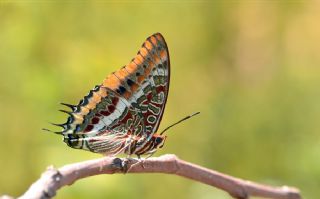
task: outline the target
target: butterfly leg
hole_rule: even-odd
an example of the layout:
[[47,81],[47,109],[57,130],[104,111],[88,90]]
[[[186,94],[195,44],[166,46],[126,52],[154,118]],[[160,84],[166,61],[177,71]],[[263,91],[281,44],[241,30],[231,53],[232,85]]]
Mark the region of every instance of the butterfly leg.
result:
[[145,167],[144,166],[144,162],[145,160],[140,157],[142,156],[138,155],[137,154],[138,162],[135,164],[140,163],[141,163],[141,165],[144,169]]
[[153,157],[153,155],[157,150],[158,149],[154,149],[146,153],[147,154],[149,155],[144,159],[150,158],[152,155]]
[[143,159],[141,159],[140,155],[137,155],[138,159],[138,162],[135,164],[140,163],[142,164],[140,165],[144,168],[146,168],[144,164],[145,160],[151,157],[157,150],[155,149],[153,150],[152,150],[146,153],[147,154],[149,154]]
[[[137,154],[137,162],[133,163],[126,172],[126,173],[130,171],[132,167],[133,167],[139,164],[142,164],[141,166],[144,168],[145,168],[143,164],[143,163],[144,161],[139,154],[138,156]],[[127,160],[129,160],[128,158]]]

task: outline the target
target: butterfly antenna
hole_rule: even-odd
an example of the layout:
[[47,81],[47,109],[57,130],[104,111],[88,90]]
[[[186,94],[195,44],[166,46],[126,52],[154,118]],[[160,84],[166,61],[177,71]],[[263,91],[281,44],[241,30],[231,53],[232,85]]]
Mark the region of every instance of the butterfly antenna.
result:
[[197,112],[191,115],[187,116],[186,117],[171,125],[164,129],[160,134],[161,135],[166,131],[172,127],[188,119],[189,119],[194,116],[200,113],[201,112]]
[[44,131],[45,131],[57,134],[62,135],[64,134],[61,132],[57,132],[44,128],[41,129]]

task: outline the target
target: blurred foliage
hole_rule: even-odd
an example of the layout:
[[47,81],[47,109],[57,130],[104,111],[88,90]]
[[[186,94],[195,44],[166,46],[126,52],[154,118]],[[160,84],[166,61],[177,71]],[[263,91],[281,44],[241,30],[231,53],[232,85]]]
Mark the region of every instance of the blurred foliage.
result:
[[[273,185],[288,185],[300,187],[305,198],[317,198],[320,194],[320,141],[319,137],[320,99],[320,50],[319,1],[282,1],[278,3],[274,1],[244,1],[240,4],[235,1],[209,1],[161,2],[137,1],[133,4],[128,1],[106,2],[69,1],[57,3],[50,1],[0,1],[0,110],[0,171],[0,194],[11,194],[16,196],[24,192],[48,165],[61,166],[70,163],[100,157],[99,155],[68,148],[59,136],[42,132],[41,128],[49,126],[48,121],[63,122],[67,117],[57,111],[60,107],[59,102],[76,103],[95,85],[101,83],[105,76],[129,62],[147,36],[160,31],[166,38],[170,50],[172,71],[169,98],[160,130],[191,112],[201,111],[200,115],[170,130],[165,147],[155,154],[173,153],[186,160],[239,177]],[[155,174],[140,175],[106,175],[88,178],[59,191],[57,198],[190,198],[232,198],[225,193],[202,184],[174,176]]]

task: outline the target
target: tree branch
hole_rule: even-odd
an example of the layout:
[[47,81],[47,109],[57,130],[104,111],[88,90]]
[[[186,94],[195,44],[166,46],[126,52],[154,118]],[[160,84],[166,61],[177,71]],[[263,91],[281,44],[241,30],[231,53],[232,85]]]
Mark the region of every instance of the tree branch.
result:
[[151,158],[145,160],[139,161],[136,159],[131,159],[111,157],[106,157],[67,165],[57,169],[50,167],[42,174],[40,179],[35,182],[31,186],[19,199],[36,198],[46,199],[54,197],[57,191],[64,186],[73,184],[76,181],[83,178],[95,175],[103,174],[126,173],[159,173],[174,174],[216,187],[227,192],[233,197],[239,199],[246,199],[253,196],[263,197],[277,199],[301,199],[301,197],[298,189],[285,186],[281,187],[272,187],[244,180],[230,176],[181,160],[174,155],[163,155],[163,156]]

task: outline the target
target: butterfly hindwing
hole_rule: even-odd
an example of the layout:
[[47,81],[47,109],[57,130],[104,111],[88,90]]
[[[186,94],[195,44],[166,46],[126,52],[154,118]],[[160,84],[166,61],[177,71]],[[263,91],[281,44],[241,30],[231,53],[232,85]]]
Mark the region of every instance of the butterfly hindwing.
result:
[[137,135],[149,139],[158,129],[164,110],[169,90],[170,74],[170,65],[168,49],[165,40],[159,32],[147,38],[135,57],[131,62],[117,71],[111,74],[99,85],[90,91],[88,95],[83,98],[77,106],[72,106],[72,111],[67,122],[63,124],[64,130],[62,133],[65,137],[65,141],[70,147],[84,149],[95,152],[107,154],[116,154],[124,150],[130,143],[128,139],[128,135]]

